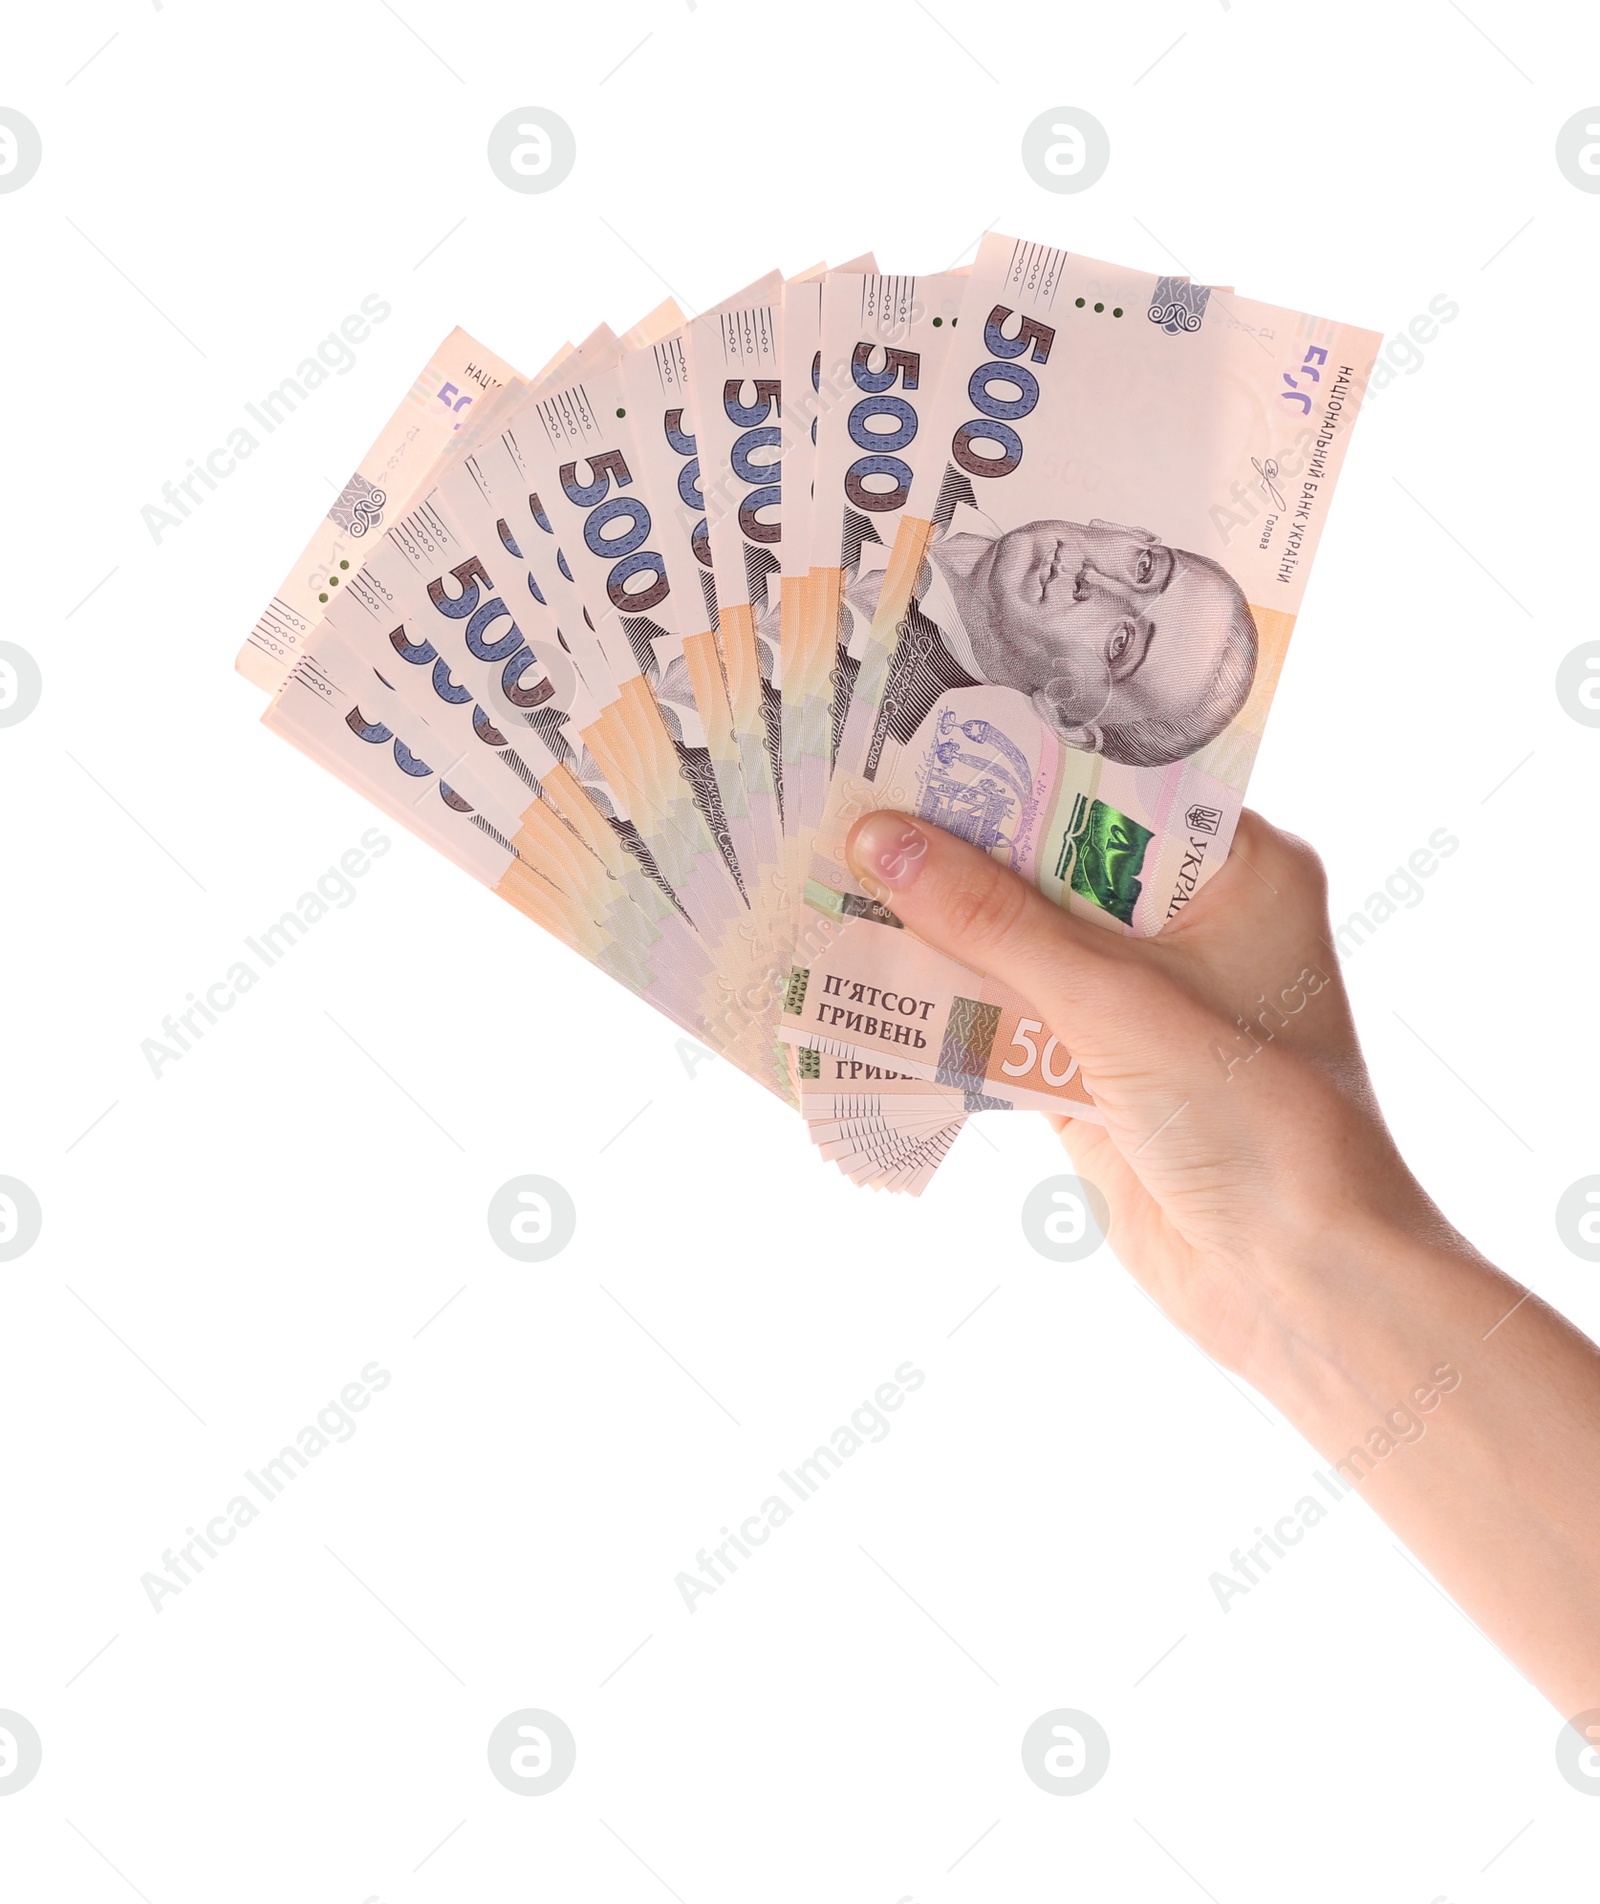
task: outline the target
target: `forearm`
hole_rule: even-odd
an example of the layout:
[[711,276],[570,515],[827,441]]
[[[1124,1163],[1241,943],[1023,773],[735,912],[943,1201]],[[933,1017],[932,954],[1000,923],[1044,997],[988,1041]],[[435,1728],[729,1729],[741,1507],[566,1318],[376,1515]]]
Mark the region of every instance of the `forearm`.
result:
[[1466,1248],[1383,1225],[1365,1233],[1340,1225],[1296,1278],[1244,1372],[1337,1468],[1337,1479],[1361,1494],[1501,1650],[1567,1716],[1600,1705],[1600,1351],[1560,1317]]
[[859,820],[848,845],[858,878],[918,939],[1027,998],[1081,1066],[1102,1121],[1071,1123],[1063,1133],[1080,1172],[1110,1203],[1113,1247],[1154,1300],[1211,1355],[1256,1383],[1372,1506],[1502,1651],[1569,1717],[1600,1707],[1600,1351],[1451,1233],[1396,1152],[1373,1098],[1332,947],[1324,874],[1309,848],[1244,813],[1229,860],[1155,938],[1122,937],[1087,926],[980,849],[900,814],[882,812]]

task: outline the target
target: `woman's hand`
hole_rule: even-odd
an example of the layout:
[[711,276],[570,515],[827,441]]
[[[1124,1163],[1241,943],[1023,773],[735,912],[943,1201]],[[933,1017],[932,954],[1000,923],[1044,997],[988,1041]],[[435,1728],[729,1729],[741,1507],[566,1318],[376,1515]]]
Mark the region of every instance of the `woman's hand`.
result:
[[1579,1331],[1479,1256],[1441,1217],[1401,1160],[1372,1096],[1332,946],[1321,869],[1311,849],[1246,813],[1229,860],[1158,938],[1134,941],[1076,920],[980,850],[895,813],[875,813],[856,825],[848,847],[862,884],[922,940],[1018,991],[1079,1061],[1105,1125],[1061,1120],[1076,1167],[1108,1197],[1114,1252],[1183,1329],[1270,1397],[1568,1718],[1600,1710],[1600,1353]]
[[1218,1359],[1248,1374],[1272,1345],[1262,1334],[1294,1321],[1294,1274],[1307,1239],[1335,1228],[1354,1238],[1381,1224],[1457,1241],[1404,1165],[1384,1125],[1366,1074],[1332,944],[1322,867],[1311,848],[1246,811],[1229,860],[1158,938],[1133,940],[1076,920],[982,851],[895,813],[869,816],[853,829],[848,848],[859,877],[919,938],[1021,993],[1076,1059],[1106,1123],[1057,1120],[1077,1169],[1108,1197],[1119,1257],[1176,1321]]

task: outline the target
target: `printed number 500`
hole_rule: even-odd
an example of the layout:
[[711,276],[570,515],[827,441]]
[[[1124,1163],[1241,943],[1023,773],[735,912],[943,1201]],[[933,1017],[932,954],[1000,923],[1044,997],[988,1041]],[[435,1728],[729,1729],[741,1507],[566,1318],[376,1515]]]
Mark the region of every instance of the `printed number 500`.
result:
[[1068,1057],[1064,1069],[1057,1071],[1055,1062],[1060,1053],[1059,1041],[1053,1036],[1049,1037],[1041,1052],[1034,1042],[1034,1034],[1042,1033],[1043,1027],[1040,1021],[1024,1018],[1019,1021],[1011,1040],[1011,1046],[1025,1049],[1026,1055],[1021,1061],[1003,1060],[999,1070],[1006,1076],[1017,1078],[1025,1077],[1037,1066],[1045,1084],[1052,1087],[1064,1086],[1078,1070],[1077,1059]]

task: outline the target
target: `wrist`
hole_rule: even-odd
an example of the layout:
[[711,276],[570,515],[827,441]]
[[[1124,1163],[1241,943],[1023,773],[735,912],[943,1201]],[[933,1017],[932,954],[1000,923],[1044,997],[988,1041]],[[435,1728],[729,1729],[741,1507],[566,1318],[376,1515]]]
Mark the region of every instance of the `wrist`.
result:
[[1313,1438],[1324,1423],[1336,1439],[1361,1422],[1376,1422],[1388,1411],[1407,1405],[1412,1391],[1436,1385],[1434,1371],[1446,1364],[1458,1370],[1523,1293],[1434,1214],[1431,1221],[1347,1208],[1330,1212],[1294,1245],[1279,1252],[1261,1276],[1258,1323],[1249,1333],[1237,1371]]

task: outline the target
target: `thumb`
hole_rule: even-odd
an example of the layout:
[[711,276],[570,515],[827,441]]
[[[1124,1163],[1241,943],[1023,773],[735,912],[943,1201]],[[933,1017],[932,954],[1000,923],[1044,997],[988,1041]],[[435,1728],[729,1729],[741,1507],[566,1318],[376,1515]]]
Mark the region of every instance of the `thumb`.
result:
[[916,937],[974,970],[1002,981],[1050,1017],[1050,1028],[1069,1042],[1104,997],[1126,955],[1120,938],[1072,919],[1033,885],[978,848],[939,829],[890,811],[865,816],[852,829],[845,845],[849,861],[867,895],[889,908]]

